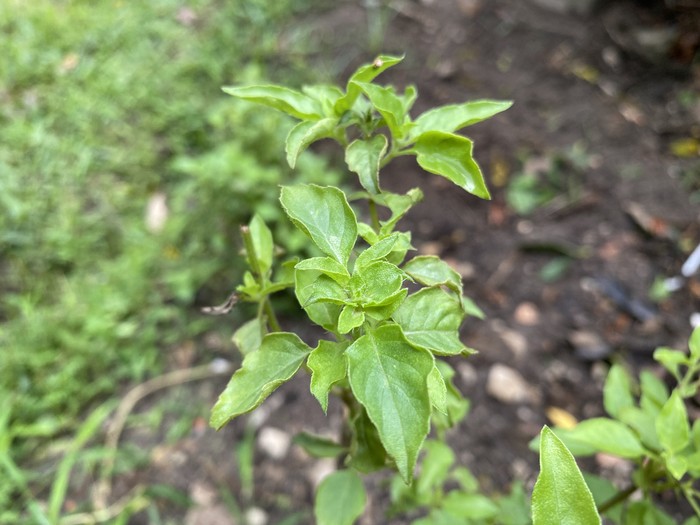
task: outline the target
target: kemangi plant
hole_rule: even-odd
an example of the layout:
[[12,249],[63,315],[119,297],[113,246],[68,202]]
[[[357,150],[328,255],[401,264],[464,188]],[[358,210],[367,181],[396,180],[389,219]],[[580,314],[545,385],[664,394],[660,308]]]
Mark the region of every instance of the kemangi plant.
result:
[[[398,57],[380,56],[373,63],[361,67],[352,75],[345,90],[329,85],[308,86],[299,91],[273,85],[224,88],[228,94],[278,109],[301,121],[288,134],[286,144],[287,160],[293,168],[299,155],[314,141],[332,138],[344,148],[347,167],[358,176],[362,191],[348,195],[338,188],[310,184],[282,186],[280,202],[289,219],[311,240],[319,256],[274,265],[275,246],[270,231],[258,216],[242,229],[247,261],[250,267],[236,293],[239,299],[258,303],[258,316],[238,329],[233,338],[246,358],[213,408],[211,423],[217,430],[236,417],[256,409],[268,395],[304,367],[311,372],[310,389],[325,412],[330,394],[340,397],[346,408],[346,430],[338,444],[310,436],[300,438],[310,451],[338,456],[342,469],[325,479],[317,491],[316,516],[319,523],[351,523],[364,511],[365,495],[360,474],[392,466],[410,484],[420,450],[432,425],[441,428],[450,427],[465,410],[465,402],[451,382],[452,368],[438,357],[473,353],[458,338],[464,316],[482,313],[463,293],[461,276],[437,256],[417,256],[405,261],[411,247],[411,233],[396,230],[397,223],[423,196],[418,187],[402,195],[382,190],[379,172],[395,157],[412,155],[426,172],[445,177],[463,190],[482,198],[490,198],[481,171],[472,155],[473,141],[454,132],[508,109],[510,102],[481,100],[429,110],[413,120],[408,114],[418,94],[413,86],[402,92],[372,82],[379,74],[402,60]],[[296,333],[281,332],[269,296],[291,287],[310,321],[322,327],[330,336],[311,349]],[[366,202],[367,220],[362,220],[351,204]],[[409,294],[408,283],[416,290]]]
[[[319,525],[350,525],[363,513],[367,498],[360,475],[388,467],[396,470],[408,490],[392,489],[395,502],[403,499],[403,509],[427,507],[427,516],[419,520],[421,525],[451,523],[527,523],[507,510],[523,498],[522,491],[497,505],[478,495],[466,470],[452,469],[454,458],[444,440],[446,431],[462,420],[469,406],[452,382],[454,371],[441,357],[473,354],[461,341],[458,333],[466,316],[482,317],[482,311],[464,294],[460,275],[436,255],[407,256],[412,249],[410,232],[396,230],[400,220],[423,197],[419,187],[400,195],[381,188],[380,172],[397,156],[413,156],[424,171],[447,179],[466,192],[484,199],[490,198],[482,173],[472,155],[473,141],[455,132],[496,115],[511,106],[509,101],[480,100],[430,109],[413,120],[409,114],[418,94],[411,85],[402,92],[373,82],[378,75],[401,61],[400,57],[382,56],[355,71],[344,90],[332,85],[306,86],[299,91],[276,85],[237,86],[224,89],[230,95],[277,109],[301,121],[287,134],[286,151],[289,166],[294,167],[300,154],[315,141],[332,138],[344,149],[347,168],[357,175],[362,190],[347,194],[337,187],[302,184],[281,187],[280,205],[293,224],[309,238],[311,257],[278,262],[272,233],[258,215],[242,228],[248,271],[224,310],[239,300],[257,303],[257,316],[234,332],[234,341],[245,358],[212,410],[211,423],[218,430],[236,417],[253,411],[276,389],[303,368],[310,372],[310,390],[325,413],[330,395],[338,396],[344,406],[344,428],[338,442],[305,433],[295,440],[314,456],[336,457],[339,468],[318,486],[314,512]],[[587,440],[582,431],[567,436],[545,428],[539,442],[541,470],[532,498],[532,519],[535,524],[601,523],[594,498],[562,438],[586,443],[591,450],[607,450]],[[659,454],[675,479],[694,472],[699,425],[675,438],[664,430],[671,419],[681,418],[681,393],[664,400],[641,387],[663,419],[654,423],[651,412],[636,412],[625,377],[615,368],[606,388],[606,406],[614,417],[624,413],[630,436],[641,435],[649,424],[658,426],[658,439],[642,437],[638,447],[662,445]],[[313,349],[295,333],[281,331],[270,296],[291,288],[306,316],[328,334]],[[592,433],[604,444],[615,443],[615,434],[605,441],[612,423],[588,423],[607,427]],[[447,495],[441,485],[452,475],[463,488]],[[424,444],[428,460],[414,483],[414,470]],[[683,484],[685,496],[696,494]],[[425,441],[432,428],[435,438]]]

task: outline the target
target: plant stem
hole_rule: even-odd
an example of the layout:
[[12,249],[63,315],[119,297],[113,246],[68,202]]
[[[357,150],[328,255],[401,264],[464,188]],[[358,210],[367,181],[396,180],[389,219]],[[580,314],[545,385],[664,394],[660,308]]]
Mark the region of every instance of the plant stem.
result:
[[268,322],[270,328],[273,332],[277,332],[281,331],[281,328],[268,297],[263,300],[263,306]]
[[700,507],[696,501],[694,491],[691,486],[683,486],[682,490],[686,499],[689,503],[695,512],[696,516],[700,517]]
[[369,203],[369,210],[373,229],[378,233],[380,229],[380,224],[377,209],[376,203],[370,199],[368,205]]
[[638,487],[636,485],[632,485],[626,489],[619,492],[609,500],[601,504],[597,509],[599,514],[602,514],[606,512],[624,501],[636,491]]

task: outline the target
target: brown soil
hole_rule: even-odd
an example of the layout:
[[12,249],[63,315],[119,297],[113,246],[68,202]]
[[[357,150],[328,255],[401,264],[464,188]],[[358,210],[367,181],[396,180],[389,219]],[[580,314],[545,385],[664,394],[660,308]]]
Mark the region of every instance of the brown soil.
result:
[[[474,405],[468,419],[449,436],[461,463],[472,469],[488,491],[504,490],[513,479],[523,479],[530,487],[536,475],[537,457],[526,445],[547,422],[546,409],[557,406],[578,418],[602,415],[601,388],[607,363],[621,360],[635,370],[645,367],[658,371],[650,355],[658,344],[685,349],[692,313],[700,310],[700,282],[696,276],[662,302],[652,303],[647,296],[656,276],[676,276],[688,253],[700,240],[700,170],[697,155],[684,158],[671,153],[679,138],[700,138],[700,69],[674,47],[669,56],[654,63],[627,46],[614,28],[619,9],[655,25],[674,24],[686,28],[697,11],[657,12],[636,3],[610,2],[588,14],[559,13],[525,0],[406,1],[391,3],[383,51],[407,54],[404,63],[383,77],[399,87],[415,82],[420,93],[417,112],[434,105],[480,98],[512,99],[515,105],[504,114],[467,130],[494,194],[492,202],[484,202],[455,190],[441,180],[426,180],[412,162],[396,162],[385,177],[387,186],[400,191],[423,184],[426,196],[402,226],[414,231],[414,243],[422,253],[438,253],[463,271],[466,290],[487,313],[487,321],[470,320],[463,330],[463,341],[481,353],[457,366],[459,386]],[[255,450],[255,490],[251,500],[243,499],[235,449],[244,434],[245,418],[219,433],[204,428],[152,454],[144,467],[115,485],[116,494],[137,482],[169,484],[196,498],[195,487],[229,491],[241,504],[262,507],[273,524],[300,511],[298,523],[309,523],[313,489],[308,473],[315,463],[294,446],[282,461]],[[359,2],[339,2],[331,11],[308,14],[322,63],[347,64],[347,72],[370,57],[365,47],[366,13]],[[302,429],[321,431],[338,429],[338,406],[332,406],[327,420],[308,391],[308,378],[301,376],[279,390],[266,403],[269,417],[261,424],[293,433]],[[569,190],[527,216],[517,215],[506,198],[508,186],[522,171],[541,172],[554,172],[553,183]],[[518,370],[530,385],[530,402],[503,404],[485,391],[490,368],[498,362]],[[375,487],[363,525],[384,523],[388,495],[381,476],[369,482]],[[176,389],[184,399],[201,398],[204,416],[224,385],[223,381]],[[619,286],[643,311],[617,304],[600,286]],[[557,259],[569,262],[565,270],[548,281],[542,274]],[[181,522],[187,510],[165,503],[167,512]],[[684,508],[670,500],[667,509],[682,515]],[[149,522],[143,512],[132,523]],[[685,29],[683,42],[693,42]]]

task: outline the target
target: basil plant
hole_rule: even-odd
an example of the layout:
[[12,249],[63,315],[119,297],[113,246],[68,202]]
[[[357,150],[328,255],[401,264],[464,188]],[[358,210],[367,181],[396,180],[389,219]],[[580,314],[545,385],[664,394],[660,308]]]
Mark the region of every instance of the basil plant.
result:
[[[484,199],[490,198],[482,173],[472,155],[473,141],[457,132],[508,109],[510,101],[480,100],[430,109],[414,119],[409,115],[418,93],[411,85],[402,92],[375,83],[376,76],[403,60],[399,57],[383,56],[355,71],[344,89],[331,85],[305,86],[299,91],[276,85],[234,86],[223,90],[233,96],[277,109],[300,121],[289,131],[285,149],[289,166],[294,167],[300,154],[317,140],[332,139],[343,147],[348,170],[357,175],[361,190],[348,195],[339,188],[304,183],[281,187],[280,202],[289,219],[308,238],[311,257],[278,262],[272,233],[258,215],[242,231],[248,268],[236,293],[237,299],[258,303],[257,317],[238,328],[233,339],[245,358],[212,410],[211,425],[219,429],[236,417],[254,410],[276,389],[303,368],[310,373],[310,390],[324,412],[332,394],[345,404],[345,429],[338,443],[309,434],[297,439],[311,454],[336,457],[340,470],[326,478],[318,488],[315,511],[318,524],[351,524],[364,510],[366,495],[359,475],[388,467],[396,470],[407,484],[411,482],[419,453],[432,426],[440,432],[456,423],[466,412],[466,402],[452,383],[453,369],[440,357],[466,355],[474,352],[460,341],[459,330],[466,316],[483,316],[479,308],[463,294],[461,275],[435,255],[412,255],[411,232],[396,229],[401,218],[423,197],[419,187],[400,195],[382,189],[380,172],[393,158],[414,155],[419,166],[428,173],[444,177],[468,193]],[[328,335],[312,348],[295,333],[281,331],[270,296],[291,288],[308,319]]]

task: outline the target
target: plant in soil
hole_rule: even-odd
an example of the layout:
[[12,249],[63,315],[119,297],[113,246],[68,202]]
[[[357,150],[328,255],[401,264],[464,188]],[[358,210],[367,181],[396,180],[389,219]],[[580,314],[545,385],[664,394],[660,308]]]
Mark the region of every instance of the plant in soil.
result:
[[[482,100],[438,107],[411,119],[410,112],[418,94],[412,85],[402,91],[375,83],[376,76],[401,61],[400,57],[382,56],[355,71],[344,89],[330,85],[306,86],[299,91],[276,85],[235,86],[223,89],[233,96],[277,109],[301,121],[286,136],[286,157],[292,168],[302,152],[319,139],[333,139],[344,149],[347,168],[358,176],[361,190],[349,193],[331,185],[297,184],[281,187],[280,203],[289,220],[307,237],[309,257],[278,261],[272,233],[258,214],[242,230],[248,269],[225,309],[240,300],[257,304],[257,315],[234,332],[234,341],[245,358],[211,411],[211,425],[219,430],[231,420],[256,409],[276,389],[303,369],[310,373],[310,390],[325,413],[331,394],[344,404],[344,427],[338,441],[303,433],[295,441],[314,456],[336,458],[338,470],[324,479],[317,489],[314,511],[318,525],[352,524],[364,511],[367,498],[361,475],[390,467],[399,477],[392,490],[395,511],[423,509],[419,524],[466,523],[529,523],[529,505],[522,488],[515,487],[508,497],[496,499],[483,496],[466,468],[453,467],[454,456],[445,441],[445,433],[464,417],[469,405],[452,383],[453,368],[441,358],[474,353],[460,341],[459,330],[466,316],[483,316],[479,309],[463,292],[461,276],[438,256],[409,256],[412,232],[397,230],[398,223],[423,196],[419,187],[398,195],[381,186],[381,170],[397,156],[413,156],[424,171],[447,179],[466,192],[487,200],[490,196],[481,172],[472,155],[473,141],[455,132],[495,115],[512,105],[508,101]],[[647,495],[660,489],[677,488],[694,504],[699,426],[689,427],[682,399],[698,382],[678,377],[683,386],[678,393],[663,397],[658,381],[642,390],[643,405],[653,412],[633,406],[630,383],[618,368],[612,368],[606,389],[606,407],[614,418],[626,410],[626,422],[600,419],[585,421],[567,434],[544,427],[539,443],[541,470],[532,495],[531,519],[535,524],[600,523],[599,510],[607,513],[635,491],[624,490],[599,507],[566,444],[582,446],[640,460],[640,470],[633,483]],[[271,296],[290,288],[310,322],[325,330],[325,336],[313,348],[294,333],[281,330]],[[660,362],[686,366],[690,377],[697,373],[698,337],[692,339],[694,364],[672,357]],[[427,451],[418,477],[414,475],[421,450]],[[457,490],[444,489],[447,481],[457,481]],[[643,437],[650,427],[657,434]],[[655,509],[649,497],[642,501]],[[426,440],[432,428],[435,438]]]

